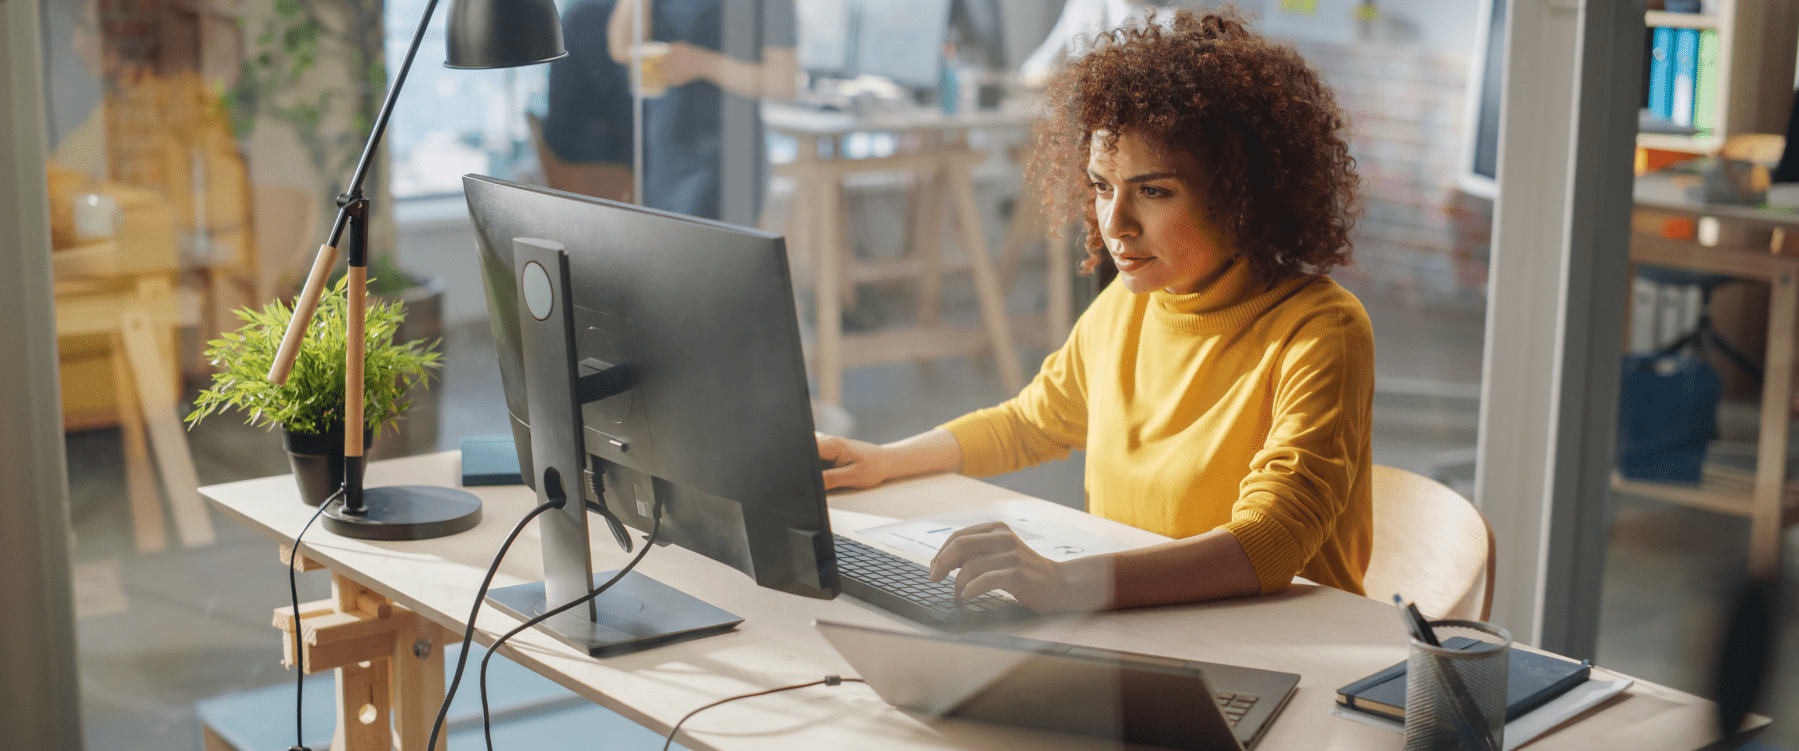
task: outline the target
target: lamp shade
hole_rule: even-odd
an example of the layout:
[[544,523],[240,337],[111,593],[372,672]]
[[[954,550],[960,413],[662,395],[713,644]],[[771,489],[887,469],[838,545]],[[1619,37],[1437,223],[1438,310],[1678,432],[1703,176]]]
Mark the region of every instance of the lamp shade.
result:
[[566,55],[558,12],[553,0],[454,0],[450,14],[446,47],[446,67],[461,69],[486,69],[512,67],[547,62]]

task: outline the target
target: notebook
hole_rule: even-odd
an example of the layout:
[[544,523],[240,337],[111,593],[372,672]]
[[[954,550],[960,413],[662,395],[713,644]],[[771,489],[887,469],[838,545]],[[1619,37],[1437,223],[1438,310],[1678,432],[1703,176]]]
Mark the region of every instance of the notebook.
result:
[[[1587,680],[1591,662],[1577,662],[1552,655],[1514,648],[1509,651],[1506,720],[1510,721],[1536,708]],[[1338,689],[1337,703],[1347,707],[1403,721],[1405,714],[1406,676],[1407,662],[1402,662]],[[1480,642],[1466,637],[1452,637],[1442,645],[1451,649],[1464,649]]]
[[522,484],[520,465],[512,435],[467,435],[460,440],[462,486]]
[[949,717],[1017,725],[1195,751],[1241,751],[1254,746],[1293,694],[1300,676],[1295,674],[976,632],[959,635],[898,632],[820,620],[814,625],[886,703],[931,717]]

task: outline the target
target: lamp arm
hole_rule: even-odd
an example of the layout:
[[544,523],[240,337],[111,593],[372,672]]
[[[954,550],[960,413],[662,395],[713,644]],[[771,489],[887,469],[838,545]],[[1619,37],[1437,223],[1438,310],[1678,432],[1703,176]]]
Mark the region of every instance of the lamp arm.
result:
[[[301,294],[295,301],[294,312],[267,377],[272,383],[285,384],[298,354],[301,342],[326,286],[326,281],[338,255],[337,249],[355,204],[362,201],[361,189],[381,138],[387,126],[395,103],[425,34],[438,0],[429,0],[399,69],[388,89],[345,193],[339,199],[339,208],[326,242],[320,248]],[[366,253],[353,246],[348,263],[354,267],[367,265]]]

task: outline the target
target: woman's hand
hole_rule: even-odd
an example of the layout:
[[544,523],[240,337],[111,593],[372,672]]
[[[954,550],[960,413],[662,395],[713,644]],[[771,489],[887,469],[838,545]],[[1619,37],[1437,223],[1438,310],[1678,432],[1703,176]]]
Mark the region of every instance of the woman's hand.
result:
[[968,599],[995,590],[1005,590],[1026,607],[1039,611],[1090,611],[1105,608],[1110,600],[1110,567],[1106,558],[1099,556],[1057,563],[1029,548],[1004,522],[986,522],[961,529],[951,534],[931,563],[931,581],[943,581],[952,571],[959,570],[954,586],[958,597]]
[[822,474],[826,490],[841,488],[868,488],[879,484],[892,477],[887,455],[892,450],[871,443],[819,433],[815,433],[820,457],[827,465]]

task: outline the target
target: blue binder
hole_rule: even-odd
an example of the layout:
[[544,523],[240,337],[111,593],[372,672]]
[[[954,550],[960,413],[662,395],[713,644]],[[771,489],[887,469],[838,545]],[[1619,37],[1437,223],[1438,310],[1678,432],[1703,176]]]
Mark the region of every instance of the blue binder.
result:
[[1676,125],[1689,126],[1693,124],[1695,108],[1694,108],[1697,80],[1698,55],[1700,34],[1698,29],[1674,29],[1672,79],[1670,91],[1671,105],[1671,119]]
[[1656,27],[1653,31],[1650,51],[1649,72],[1649,108],[1652,114],[1663,119],[1672,120],[1673,106],[1672,90],[1673,86],[1674,36],[1674,29],[1665,27]]

